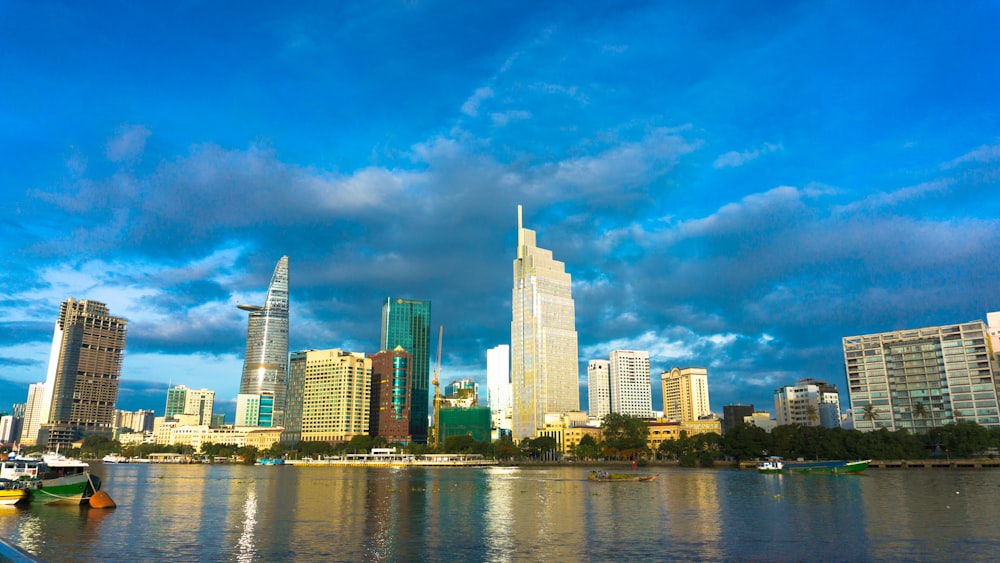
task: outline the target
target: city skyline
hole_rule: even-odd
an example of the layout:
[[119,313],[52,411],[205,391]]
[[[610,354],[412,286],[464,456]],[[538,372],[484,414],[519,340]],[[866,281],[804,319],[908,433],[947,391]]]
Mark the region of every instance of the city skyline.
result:
[[[34,3],[5,6],[0,21],[0,71],[11,86],[0,91],[0,185],[7,207],[0,229],[0,367],[0,411],[26,400],[29,385],[45,380],[53,317],[69,296],[100,301],[130,323],[117,403],[120,410],[163,409],[168,382],[215,390],[219,410],[231,411],[241,378],[247,323],[237,303],[262,303],[275,258],[288,254],[294,262],[289,349],[379,350],[378,304],[388,295],[416,295],[434,302],[434,326],[445,325],[443,382],[469,377],[486,384],[486,350],[510,342],[510,266],[517,235],[510,218],[517,204],[572,277],[581,369],[617,349],[649,351],[654,410],[662,403],[657,377],[674,367],[702,366],[709,370],[713,411],[736,402],[771,409],[773,389],[810,377],[836,385],[848,406],[842,337],[979,321],[1000,308],[1000,189],[1000,64],[994,30],[1000,22],[995,3],[972,2],[948,9],[837,4],[672,6],[635,3],[605,9],[569,4],[340,4],[317,9],[250,3],[234,11],[211,5],[102,6]],[[580,377],[581,408],[586,408],[586,377]]]

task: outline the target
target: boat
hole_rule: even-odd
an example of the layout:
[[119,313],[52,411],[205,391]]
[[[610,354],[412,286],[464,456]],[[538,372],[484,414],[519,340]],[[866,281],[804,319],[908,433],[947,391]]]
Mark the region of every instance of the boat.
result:
[[771,458],[757,463],[757,468],[760,473],[859,473],[865,470],[872,460],[861,460],[851,461],[841,460],[808,462],[804,461],[791,462],[776,458]]
[[264,465],[268,466],[275,465],[284,465],[285,462],[284,459],[278,458],[258,458],[254,465]]
[[102,463],[109,464],[130,463],[128,458],[116,453],[110,453],[102,458]]
[[589,480],[603,482],[623,482],[646,481],[651,481],[657,478],[660,474],[644,475],[628,474],[610,473],[606,471],[592,471],[588,477]]
[[25,487],[25,483],[7,479],[0,479],[0,506],[12,506],[20,503],[24,503],[28,501],[30,496],[28,491]]
[[22,457],[12,457],[0,461],[0,479],[7,479],[24,482],[28,491],[30,502],[69,504],[85,504],[94,493],[100,490],[101,479],[89,472],[89,464],[54,453],[48,453],[43,455],[33,454]]

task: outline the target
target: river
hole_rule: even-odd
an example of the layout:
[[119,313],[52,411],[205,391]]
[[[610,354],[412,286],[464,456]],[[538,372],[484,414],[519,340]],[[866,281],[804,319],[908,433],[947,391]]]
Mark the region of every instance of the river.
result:
[[215,465],[96,465],[92,466],[119,507],[112,510],[37,505],[0,509],[0,535],[46,561],[700,561],[743,560],[760,561],[995,560],[1000,546],[1000,472],[993,470],[914,469],[870,469],[862,475],[762,475],[752,471],[642,467],[639,472],[661,474],[654,482],[590,483],[585,466],[461,468],[370,468]]

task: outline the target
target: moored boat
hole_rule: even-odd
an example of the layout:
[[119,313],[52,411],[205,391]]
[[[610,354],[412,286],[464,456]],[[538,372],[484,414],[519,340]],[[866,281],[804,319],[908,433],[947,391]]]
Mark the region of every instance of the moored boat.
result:
[[81,504],[86,503],[93,494],[100,489],[100,479],[89,472],[89,463],[51,453],[40,456],[34,454],[24,457],[9,458],[5,460],[0,460],[0,478],[26,482],[30,501],[44,503]]
[[645,475],[610,473],[606,471],[593,471],[589,474],[588,479],[593,481],[608,482],[620,482],[643,481],[651,481],[657,478],[659,474]]
[[255,465],[284,465],[285,463],[284,459],[278,458],[260,458],[256,460]]
[[128,458],[116,453],[110,453],[102,458],[102,462],[106,464],[113,464],[126,463],[130,462]]
[[862,460],[850,461],[842,460],[802,462],[793,462],[785,461],[779,458],[772,458],[758,463],[757,468],[760,473],[860,473],[866,469],[871,460]]
[[0,479],[0,506],[12,506],[23,502],[27,502],[29,498],[29,493],[24,483],[13,481],[9,479]]

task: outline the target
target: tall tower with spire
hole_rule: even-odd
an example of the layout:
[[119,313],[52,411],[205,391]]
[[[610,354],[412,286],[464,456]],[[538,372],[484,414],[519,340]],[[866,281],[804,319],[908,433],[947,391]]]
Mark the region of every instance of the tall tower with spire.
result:
[[518,439],[532,437],[537,429],[544,427],[544,414],[578,411],[580,407],[579,391],[578,341],[575,326],[575,307],[571,292],[571,276],[565,270],[564,263],[553,259],[552,251],[536,247],[536,232],[523,227],[522,208],[518,205],[518,242],[516,258],[513,263],[512,320],[511,327],[511,375],[513,403],[513,438]]
[[239,393],[243,395],[268,395],[273,397],[272,426],[282,426],[286,403],[288,363],[289,305],[288,280],[288,257],[283,255],[276,265],[269,286],[264,306],[242,304],[237,307],[249,312],[246,352]]

